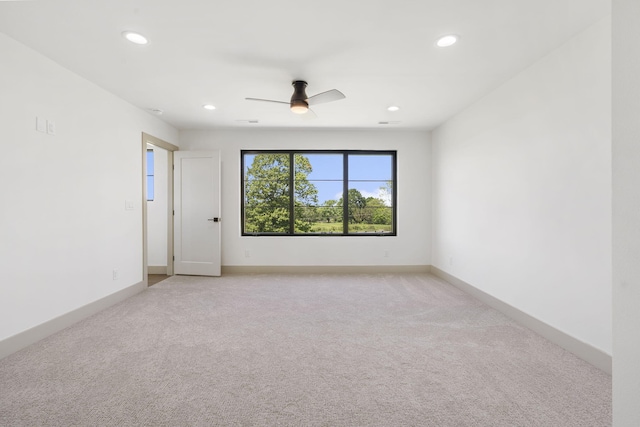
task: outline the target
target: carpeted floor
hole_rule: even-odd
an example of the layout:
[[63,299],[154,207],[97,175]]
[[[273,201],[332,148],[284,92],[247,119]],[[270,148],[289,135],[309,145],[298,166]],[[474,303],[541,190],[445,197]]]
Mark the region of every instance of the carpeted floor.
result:
[[460,426],[599,426],[611,426],[611,377],[431,275],[326,275],[232,275],[219,278],[172,277],[125,301],[0,361],[0,426]]

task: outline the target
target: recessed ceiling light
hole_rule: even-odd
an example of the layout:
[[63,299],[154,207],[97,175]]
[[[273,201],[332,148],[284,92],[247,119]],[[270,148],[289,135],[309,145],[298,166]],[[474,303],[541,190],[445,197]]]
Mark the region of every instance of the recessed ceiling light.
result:
[[213,105],[209,104],[205,104],[204,106],[203,104],[203,108],[207,110],[214,110],[217,108]]
[[122,34],[125,38],[133,43],[143,45],[148,43],[148,42],[147,38],[140,34],[135,32],[128,31],[124,31]]
[[400,108],[398,106],[392,105],[387,108],[388,111],[394,112],[399,110]]
[[444,36],[439,38],[436,42],[436,46],[441,47],[447,47],[451,46],[456,43],[459,39],[460,38],[456,35],[446,35]]

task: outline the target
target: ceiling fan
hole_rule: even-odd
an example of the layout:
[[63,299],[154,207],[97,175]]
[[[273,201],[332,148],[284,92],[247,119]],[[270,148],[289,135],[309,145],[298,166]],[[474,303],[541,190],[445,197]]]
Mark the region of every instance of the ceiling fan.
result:
[[292,112],[298,114],[304,114],[310,111],[309,106],[340,100],[345,98],[344,94],[338,90],[334,89],[314,95],[309,98],[306,94],[305,89],[308,83],[304,81],[299,80],[291,82],[294,88],[294,92],[291,98],[290,102],[255,98],[245,98],[246,100],[268,102],[284,104],[289,104]]

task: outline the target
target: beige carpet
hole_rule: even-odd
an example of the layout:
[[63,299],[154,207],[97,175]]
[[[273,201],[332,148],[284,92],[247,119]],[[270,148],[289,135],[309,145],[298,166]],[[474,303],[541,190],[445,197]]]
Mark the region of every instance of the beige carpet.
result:
[[233,275],[220,278],[172,277],[128,300],[0,361],[0,426],[494,426],[611,426],[611,377],[431,275],[328,275]]

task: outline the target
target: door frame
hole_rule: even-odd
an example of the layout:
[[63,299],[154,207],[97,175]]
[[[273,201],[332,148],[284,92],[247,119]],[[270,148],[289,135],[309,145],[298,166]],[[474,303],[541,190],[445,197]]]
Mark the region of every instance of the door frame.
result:
[[147,171],[147,144],[155,146],[166,150],[168,155],[167,168],[167,198],[167,275],[172,276],[174,271],[173,258],[173,156],[173,152],[179,150],[179,147],[149,134],[142,132],[142,212],[143,234],[142,232],[143,244],[143,281],[148,287],[148,259],[147,234],[148,236],[147,223]]

